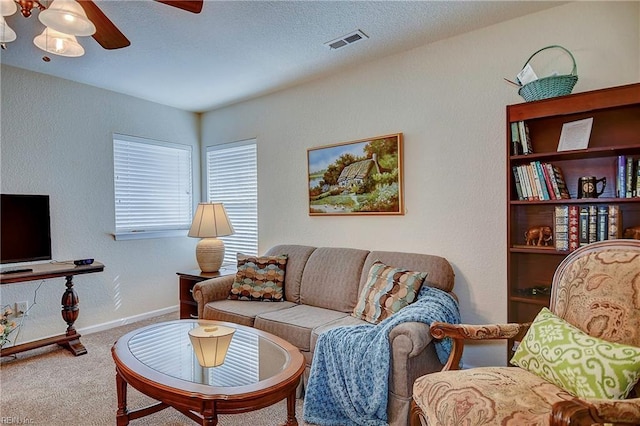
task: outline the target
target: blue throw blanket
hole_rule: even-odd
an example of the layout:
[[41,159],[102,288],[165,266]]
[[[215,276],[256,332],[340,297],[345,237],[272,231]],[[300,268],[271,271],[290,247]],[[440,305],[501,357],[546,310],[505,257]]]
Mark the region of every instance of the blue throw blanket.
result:
[[[391,357],[388,334],[398,324],[406,322],[422,322],[428,324],[437,321],[452,323],[460,323],[458,304],[450,295],[441,290],[425,286],[421,290],[417,301],[384,320],[376,325],[368,324],[333,328],[321,334],[316,345],[310,376],[304,399],[304,420],[310,423],[329,426],[387,426],[387,415],[388,383]],[[436,351],[441,362],[445,364],[451,350],[451,343],[448,338],[441,341],[435,341]]]

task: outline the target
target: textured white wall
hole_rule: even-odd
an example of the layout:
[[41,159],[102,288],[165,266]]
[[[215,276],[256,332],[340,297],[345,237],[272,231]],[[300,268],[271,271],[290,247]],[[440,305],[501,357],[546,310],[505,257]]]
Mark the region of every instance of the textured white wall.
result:
[[[201,121],[195,114],[63,80],[5,66],[1,68],[0,187],[2,192],[51,194],[52,200],[53,254],[57,261],[91,256],[107,264],[104,273],[76,277],[75,284],[82,303],[77,328],[87,328],[175,306],[178,298],[176,271],[195,268],[194,250],[196,241],[187,237],[115,242],[110,235],[114,228],[112,152],[111,136],[114,132],[194,145],[227,142],[257,137],[259,145],[260,213],[260,251],[280,242],[424,252],[446,256],[456,269],[456,291],[460,298],[464,321],[478,323],[506,320],[505,148],[504,113],[506,104],[521,102],[514,88],[503,82],[502,77],[513,78],[531,53],[548,44],[563,44],[577,56],[579,79],[575,92],[634,82],[640,78],[640,4],[636,2],[577,2],[369,63],[289,90],[206,114]],[[405,217],[311,217],[307,216],[306,148],[402,131],[405,137]],[[37,302],[26,321],[19,341],[26,341],[59,333],[64,329],[59,304],[65,280],[46,280],[37,293]],[[476,365],[504,360],[503,345],[483,345],[468,349],[464,362]],[[38,282],[0,286],[1,303],[28,300],[31,304]]]
[[[513,79],[531,53],[547,45],[560,44],[572,51],[578,64],[579,80],[574,92],[636,82],[639,74],[638,2],[576,2],[419,48],[287,90],[202,115],[202,146],[258,137],[260,253],[279,242],[430,253],[444,256],[453,264],[456,274],[456,292],[460,298],[463,321],[475,323],[505,322],[506,318],[506,232],[505,105],[522,102],[516,89],[503,81],[503,77]],[[405,216],[349,217],[310,217],[307,213],[306,148],[397,132],[404,132]],[[489,364],[505,360],[504,344],[472,345],[465,353],[465,362],[471,365]],[[349,54],[347,47],[335,54]],[[569,65],[557,71],[569,73]]]
[[[1,81],[1,192],[6,193],[50,194],[53,258],[61,261],[80,258],[94,258],[106,265],[105,272],[78,276],[73,280],[80,299],[80,312],[76,328],[88,327],[177,305],[178,295],[176,271],[195,268],[195,240],[187,237],[125,241],[114,241],[110,234],[114,232],[114,208],[112,132],[186,144],[193,146],[195,195],[197,203],[199,191],[199,117],[191,113],[84,85],[2,65]],[[60,300],[65,287],[63,278],[46,280],[37,293],[36,304],[29,313],[21,330],[19,343],[64,332],[66,326],[60,315]],[[0,286],[2,305],[27,300],[32,305],[40,281]]]

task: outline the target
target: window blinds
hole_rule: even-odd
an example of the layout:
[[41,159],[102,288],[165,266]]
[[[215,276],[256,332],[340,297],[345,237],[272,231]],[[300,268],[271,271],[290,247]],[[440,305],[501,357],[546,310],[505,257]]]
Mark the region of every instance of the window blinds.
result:
[[192,155],[190,146],[160,142],[140,138],[113,134],[114,149],[114,173],[116,234],[183,229],[189,229],[192,218]]
[[225,254],[224,263],[236,264],[236,252],[251,255],[257,255],[258,245],[257,177],[257,152],[256,139],[246,141],[207,147],[207,177],[208,201],[224,203],[225,208],[235,231],[233,235],[221,238],[225,244]]

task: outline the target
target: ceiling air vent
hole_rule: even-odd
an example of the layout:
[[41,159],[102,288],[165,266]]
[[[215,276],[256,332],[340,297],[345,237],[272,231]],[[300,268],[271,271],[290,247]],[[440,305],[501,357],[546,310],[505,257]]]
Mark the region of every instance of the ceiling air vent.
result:
[[332,50],[338,49],[343,47],[357,42],[368,38],[369,37],[360,30],[357,30],[353,32],[343,36],[337,39],[324,43],[328,47]]

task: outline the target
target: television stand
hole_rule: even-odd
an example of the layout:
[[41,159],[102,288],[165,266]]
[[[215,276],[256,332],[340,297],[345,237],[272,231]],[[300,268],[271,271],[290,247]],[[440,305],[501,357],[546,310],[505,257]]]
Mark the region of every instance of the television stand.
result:
[[104,271],[104,265],[98,262],[88,265],[75,266],[72,261],[32,265],[28,270],[6,274],[0,274],[0,283],[1,285],[53,278],[66,277],[65,289],[62,298],[62,309],[61,314],[63,319],[67,324],[66,333],[59,335],[9,347],[0,350],[0,357],[6,356],[53,344],[57,344],[64,347],[77,356],[88,353],[86,349],[79,340],[81,336],[75,329],[74,324],[79,314],[78,297],[73,287],[73,276],[83,274],[100,272]]

